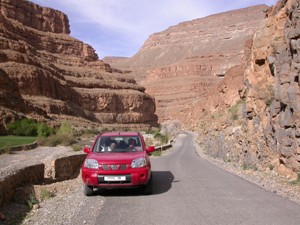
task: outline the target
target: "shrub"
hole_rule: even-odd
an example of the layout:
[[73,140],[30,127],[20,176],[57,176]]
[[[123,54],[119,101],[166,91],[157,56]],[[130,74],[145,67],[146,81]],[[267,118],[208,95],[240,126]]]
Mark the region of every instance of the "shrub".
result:
[[235,105],[229,108],[228,111],[229,112],[231,113],[231,119],[233,120],[237,120],[238,118],[238,113],[241,108],[241,107],[244,103],[244,101],[242,100],[238,100]]
[[268,166],[270,170],[273,170],[274,169],[274,165],[270,164]]
[[159,128],[155,127],[151,127],[150,131],[149,132],[149,133],[154,135],[159,132]]
[[55,129],[43,123],[39,123],[37,127],[37,131],[38,137],[47,137],[55,133]]
[[[50,134],[53,134],[47,137],[41,136],[40,136],[37,142],[38,142],[39,145],[45,145],[53,147],[59,145],[69,146],[75,143],[76,143],[76,139],[74,135],[75,133],[71,125],[67,122],[63,122],[57,131],[55,135],[54,132],[54,130],[50,129]],[[48,134],[48,130],[46,128],[44,134]]]
[[54,193],[51,192],[45,189],[41,189],[40,197],[41,201],[43,201],[51,198],[54,197]]
[[76,143],[74,132],[73,128],[72,128],[71,124],[65,121],[64,121],[59,128],[55,136],[56,137],[53,137],[54,144],[59,145],[57,144],[61,144],[65,146],[69,146],[75,143]]
[[54,133],[55,133],[55,129],[48,126],[47,124],[43,123],[36,122],[36,121],[32,119],[24,118],[24,119],[12,122],[7,125],[8,131],[11,134],[17,136],[32,136],[47,137]]
[[32,192],[29,197],[29,200],[27,202],[30,209],[31,209],[34,207],[32,206],[39,203],[34,192]]
[[57,135],[60,136],[69,135],[73,135],[74,133],[73,129],[70,123],[65,121],[63,121],[60,126],[57,132]]
[[46,145],[47,139],[46,137],[39,137],[38,136],[37,143],[39,146],[43,146]]
[[49,136],[44,143],[44,145],[51,146],[49,147],[54,147],[62,143],[62,138],[56,135],[51,135],[53,136]]
[[93,137],[98,134],[100,133],[98,129],[81,129],[83,130],[78,130],[74,131],[74,135],[77,137],[86,137],[88,138]]
[[37,123],[35,120],[24,118],[24,119],[12,122],[7,125],[8,130],[10,134],[17,136],[37,136]]
[[157,156],[161,156],[162,154],[163,153],[159,150],[152,152],[152,154],[150,155]]
[[159,133],[161,132],[157,132],[154,134],[154,138],[159,140],[160,144],[164,144],[168,143],[168,141],[169,139],[167,134],[164,134],[166,135]]
[[101,128],[99,132],[102,133],[111,131],[109,128],[105,127],[106,128]]
[[256,171],[259,169],[254,165],[243,164],[242,167],[243,170],[251,170]]
[[81,145],[77,144],[74,144],[71,146],[74,152],[78,152],[82,150],[83,149]]
[[76,143],[77,141],[76,142],[76,137],[73,135],[68,135],[60,137],[62,138],[62,140],[61,144],[64,146],[71,146],[71,145]]

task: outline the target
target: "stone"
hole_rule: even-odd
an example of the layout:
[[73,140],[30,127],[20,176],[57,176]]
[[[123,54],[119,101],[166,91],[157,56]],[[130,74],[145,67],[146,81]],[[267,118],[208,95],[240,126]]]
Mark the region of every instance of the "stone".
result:
[[[286,105],[290,104],[289,103],[289,99],[287,91],[289,87],[289,83],[285,83],[281,85],[280,85],[276,91],[275,90],[275,95],[277,95],[276,99],[280,101],[282,103]],[[279,94],[276,94],[277,93]]]
[[38,204],[34,204],[32,208],[34,210],[36,210],[40,208],[40,205]]
[[281,115],[280,118],[279,122],[280,122],[281,127],[290,128],[288,127],[293,127],[295,126],[295,122],[294,122],[292,113],[290,109],[288,108],[286,108],[285,111],[280,114]]
[[268,63],[270,64],[272,64],[276,61],[276,57],[273,55],[271,55],[267,57]]
[[299,158],[295,157],[292,157],[288,159],[287,163],[291,169],[295,172],[297,172],[299,170],[300,164],[299,160],[296,160]]
[[288,168],[283,164],[280,164],[277,168],[277,172],[281,175],[286,177],[287,178],[291,180],[296,180],[298,177],[297,173],[293,172],[294,171]]
[[270,113],[272,117],[276,117],[280,112],[281,108],[281,105],[279,101],[274,101],[271,105],[271,111]]
[[299,112],[300,110],[300,94],[299,87],[298,83],[294,82],[289,86],[289,87],[287,91],[290,104],[290,106],[293,110],[295,112]]

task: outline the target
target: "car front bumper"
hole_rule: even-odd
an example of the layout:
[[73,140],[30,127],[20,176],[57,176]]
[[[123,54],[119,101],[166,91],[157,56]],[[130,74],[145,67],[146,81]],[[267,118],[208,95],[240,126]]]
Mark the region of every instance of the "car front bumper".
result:
[[148,182],[151,175],[151,170],[147,167],[143,167],[141,168],[137,168],[131,169],[127,171],[103,171],[90,169],[86,168],[82,168],[82,179],[85,184],[89,186],[98,187],[108,188],[111,187],[124,187],[137,186],[146,185]]

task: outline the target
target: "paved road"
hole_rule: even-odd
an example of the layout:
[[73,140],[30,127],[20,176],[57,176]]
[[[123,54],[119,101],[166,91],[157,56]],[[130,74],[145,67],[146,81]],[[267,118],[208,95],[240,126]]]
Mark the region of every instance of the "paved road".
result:
[[[103,205],[95,215],[95,223],[111,225],[121,224],[140,225],[174,225],[178,224],[183,225],[197,224],[210,225],[216,224],[221,225],[229,224],[262,225],[300,225],[300,206],[296,204],[263,189],[240,178],[224,171],[198,156],[191,135],[181,135],[174,148],[171,152],[162,157],[154,158],[152,162],[155,186],[153,195],[148,196],[144,196],[132,191],[109,191],[105,193]],[[85,213],[89,213],[88,208],[92,205],[97,205],[97,195],[88,199]]]

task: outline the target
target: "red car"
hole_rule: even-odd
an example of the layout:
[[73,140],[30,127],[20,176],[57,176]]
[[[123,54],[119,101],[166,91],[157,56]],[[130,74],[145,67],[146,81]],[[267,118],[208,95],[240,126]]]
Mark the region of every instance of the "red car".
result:
[[110,132],[101,134],[97,137],[91,149],[86,147],[84,148],[84,152],[88,154],[82,166],[82,179],[84,183],[84,193],[87,197],[93,195],[94,189],[126,188],[131,187],[141,187],[145,195],[146,194],[151,194],[152,190],[152,183],[151,165],[148,153],[155,151],[154,146],[146,147],[144,139],[141,133],[135,132]]

